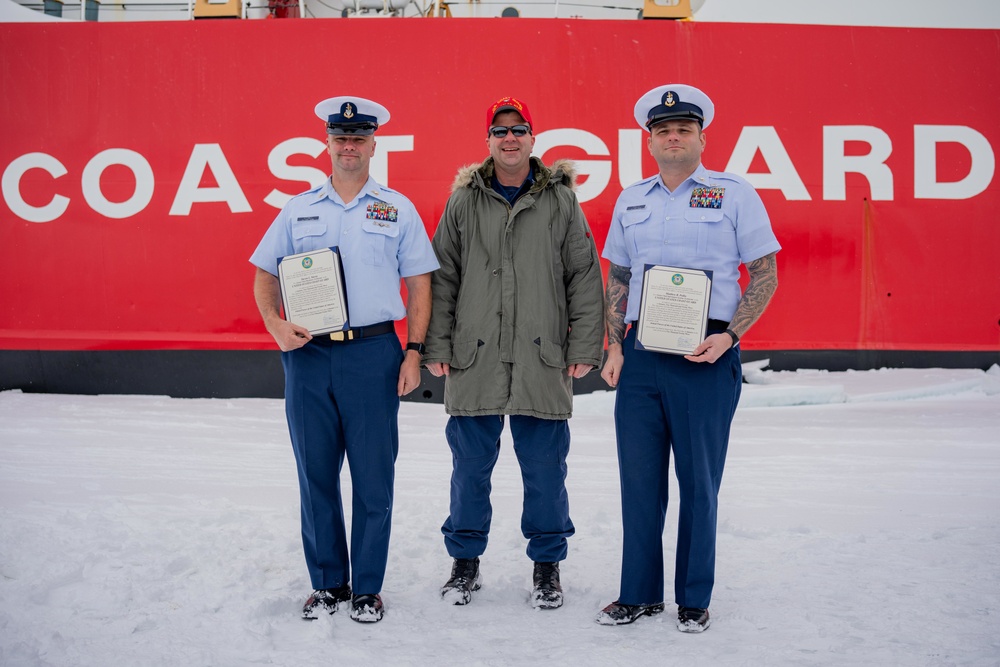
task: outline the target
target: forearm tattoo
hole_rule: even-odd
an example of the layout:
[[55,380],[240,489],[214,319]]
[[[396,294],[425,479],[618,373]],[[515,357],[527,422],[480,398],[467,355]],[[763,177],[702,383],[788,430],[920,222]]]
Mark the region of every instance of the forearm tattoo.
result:
[[739,303],[735,314],[729,327],[741,338],[758,319],[763,313],[776,290],[778,284],[775,252],[747,264],[749,279],[748,286]]
[[606,292],[606,321],[608,345],[621,344],[625,335],[625,317],[628,299],[631,269],[611,263],[609,268]]

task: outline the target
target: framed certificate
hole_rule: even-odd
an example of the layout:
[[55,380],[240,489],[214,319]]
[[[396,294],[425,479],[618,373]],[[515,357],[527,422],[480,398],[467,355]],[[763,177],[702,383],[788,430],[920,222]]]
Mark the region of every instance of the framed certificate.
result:
[[314,335],[349,329],[346,294],[339,248],[332,247],[283,257],[278,261],[278,276],[285,319],[307,329]]
[[644,269],[639,317],[637,323],[636,349],[683,355],[691,354],[704,339],[706,335],[713,271],[658,265],[646,265]]

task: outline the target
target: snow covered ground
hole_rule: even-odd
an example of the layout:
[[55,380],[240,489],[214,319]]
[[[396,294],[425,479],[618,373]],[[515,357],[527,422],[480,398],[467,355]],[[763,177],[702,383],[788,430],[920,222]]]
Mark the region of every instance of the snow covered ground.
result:
[[[450,456],[442,435],[446,418],[441,405],[403,403],[393,539],[385,588],[386,618],[371,627],[352,622],[344,612],[308,624],[297,617],[309,586],[300,550],[295,472],[280,400],[0,394],[0,664],[77,666],[402,665],[935,665],[1000,665],[1000,369],[773,373],[750,364],[744,398],[735,420],[720,513],[718,569],[711,630],[702,635],[681,635],[666,614],[618,628],[597,626],[593,615],[617,595],[620,557],[620,505],[610,392],[577,397],[568,485],[577,532],[562,570],[567,603],[560,611],[533,611],[527,603],[531,570],[519,530],[520,480],[508,440],[494,476],[495,517],[491,543],[483,559],[484,587],[468,607],[450,607],[436,593],[451,567],[438,530],[447,512]],[[677,516],[670,512],[665,539],[672,546]]]

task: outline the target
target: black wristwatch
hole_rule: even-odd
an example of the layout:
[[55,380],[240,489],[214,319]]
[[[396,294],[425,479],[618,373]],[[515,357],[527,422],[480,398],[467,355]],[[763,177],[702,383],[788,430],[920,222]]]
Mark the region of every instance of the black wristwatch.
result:
[[735,332],[730,329],[726,329],[724,333],[728,334],[732,340],[732,346],[734,347],[739,343],[739,338]]
[[424,343],[408,342],[406,346],[406,351],[412,350],[416,350],[422,357],[425,353],[426,349]]

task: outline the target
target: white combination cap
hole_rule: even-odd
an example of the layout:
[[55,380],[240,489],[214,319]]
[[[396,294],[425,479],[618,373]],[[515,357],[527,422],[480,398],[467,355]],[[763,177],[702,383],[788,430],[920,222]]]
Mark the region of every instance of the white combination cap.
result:
[[708,127],[714,116],[714,105],[709,97],[699,89],[685,84],[667,84],[653,89],[644,94],[637,102],[634,108],[634,116],[639,126],[648,131],[654,125],[667,120],[680,119],[695,119],[703,129]]
[[358,97],[340,96],[324,100],[315,107],[315,114],[326,123],[328,135],[369,135],[374,134],[375,130],[389,121],[390,115],[385,107],[373,101]]

